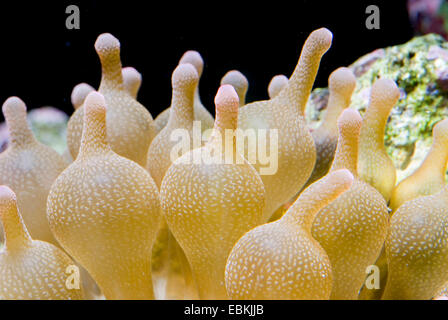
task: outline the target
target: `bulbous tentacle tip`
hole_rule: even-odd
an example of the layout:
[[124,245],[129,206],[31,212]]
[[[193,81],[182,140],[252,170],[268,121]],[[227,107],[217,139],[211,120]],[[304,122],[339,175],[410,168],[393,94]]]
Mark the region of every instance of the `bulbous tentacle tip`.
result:
[[120,43],[118,39],[111,34],[109,33],[104,33],[99,36],[98,37],[95,43],[95,48],[97,52],[100,56],[120,49]]
[[13,204],[13,205],[16,203],[17,199],[16,200],[16,195],[8,186],[4,185],[0,185],[0,206],[10,205]]
[[248,81],[247,79],[240,71],[236,70],[231,70],[225,74],[221,80],[221,85],[228,84],[235,86],[239,88],[247,87],[248,85]]
[[336,170],[330,173],[326,176],[327,178],[327,183],[329,183],[338,187],[338,189],[343,190],[347,190],[351,187],[354,180],[354,177],[352,173],[347,169],[339,169],[341,170]]
[[345,109],[341,114],[338,119],[337,122],[338,126],[340,129],[347,128],[354,128],[352,129],[360,128],[362,123],[362,118],[360,114],[357,110],[353,109]]
[[400,92],[396,84],[393,80],[386,78],[379,78],[373,85],[371,91],[371,99],[377,99],[382,102],[388,104],[395,104],[398,100],[400,96]]
[[238,95],[236,91],[232,85],[227,84],[220,86],[214,100],[216,107],[217,111],[231,112],[238,112],[239,104],[239,100]]
[[2,107],[2,110],[4,115],[7,120],[10,118],[15,117],[20,114],[25,114],[26,116],[27,109],[25,103],[19,98],[14,96],[7,99],[4,103]]
[[142,76],[135,68],[131,67],[125,67],[122,69],[123,79],[126,81],[137,82],[141,82],[142,80]]
[[203,71],[204,63],[203,59],[199,52],[192,50],[190,50],[185,52],[179,61],[179,64],[184,64],[188,63],[193,65],[196,69],[197,72],[199,76],[201,76]]
[[282,74],[278,74],[280,75],[275,75],[271,80],[269,84],[269,87],[282,87],[282,88],[287,85],[289,80],[288,77]]
[[183,64],[179,64],[175,69],[172,75],[172,87],[175,88],[181,88],[190,87],[196,85],[197,85],[198,81],[199,81],[199,77],[198,73],[193,65],[189,63],[185,63]]
[[351,187],[354,180],[354,175],[346,168],[333,171],[331,171],[326,175],[312,184],[304,190],[295,202],[290,208],[284,216],[285,219],[292,217],[304,227],[309,229],[311,231],[312,224],[315,216],[320,210],[334,200],[340,195]]
[[287,86],[289,79],[284,75],[280,74],[273,77],[270,82],[268,86],[268,94],[270,98],[273,98],[278,95],[278,94],[283,88]]
[[353,72],[348,68],[344,67],[340,67],[331,73],[329,79],[329,85],[330,91],[339,91],[345,95],[351,95],[356,85],[356,78]]
[[326,28],[319,28],[321,29],[314,30],[309,36],[307,40],[305,45],[311,44],[314,49],[322,54],[326,52],[330,47],[332,43],[333,35],[331,31]]
[[83,104],[88,94],[96,90],[93,87],[86,83],[80,83],[73,88],[71,95],[71,102],[74,108],[77,109]]
[[84,109],[85,115],[85,117],[93,118],[100,117],[104,117],[106,112],[106,103],[103,95],[98,92],[94,91],[89,94],[88,95],[85,100],[84,105],[85,111]]

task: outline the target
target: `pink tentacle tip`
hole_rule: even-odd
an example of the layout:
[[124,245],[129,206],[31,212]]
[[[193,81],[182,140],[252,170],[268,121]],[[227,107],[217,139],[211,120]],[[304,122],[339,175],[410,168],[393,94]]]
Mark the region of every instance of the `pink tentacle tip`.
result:
[[226,84],[221,86],[220,86],[214,100],[217,109],[220,110],[230,111],[237,112],[239,105],[239,100],[237,92],[235,90],[232,85]]
[[89,94],[84,102],[86,114],[102,114],[106,112],[106,103],[103,95],[98,92],[94,91]]
[[354,180],[354,177],[352,173],[347,169],[340,169],[331,173],[338,182],[342,185],[346,186],[347,188],[351,187],[352,184]]

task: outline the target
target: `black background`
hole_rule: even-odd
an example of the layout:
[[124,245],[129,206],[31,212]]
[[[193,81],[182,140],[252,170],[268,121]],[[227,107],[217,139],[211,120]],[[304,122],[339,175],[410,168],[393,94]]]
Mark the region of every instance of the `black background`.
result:
[[[337,67],[348,65],[361,56],[377,48],[407,42],[412,36],[405,0],[367,1],[360,0],[346,1],[326,1],[316,0],[288,1],[272,0],[252,2],[232,1],[210,1],[206,4],[189,1],[178,3],[170,1],[126,1],[115,2],[105,1],[70,1],[23,3],[17,2],[0,4],[1,81],[0,104],[9,96],[16,95],[22,98],[30,109],[50,104],[71,114],[70,94],[74,85],[84,81],[98,88],[101,75],[99,60],[93,46],[97,36],[104,32],[110,32],[120,40],[123,66],[133,66],[143,74],[143,83],[139,95],[140,102],[148,108],[154,117],[169,105],[171,97],[170,76],[183,52],[190,49],[198,50],[206,62],[200,86],[202,102],[213,112],[213,99],[221,78],[228,70],[237,69],[246,74],[250,84],[247,101],[267,99],[267,86],[272,76],[283,73],[290,76],[297,62],[302,45],[310,32],[320,27],[328,27],[333,33],[333,45],[324,57],[315,86],[326,86],[329,74]],[[368,30],[365,26],[366,8],[371,3],[380,7],[380,30]],[[66,15],[65,10],[70,3],[80,7],[80,30],[68,30],[65,26]]]

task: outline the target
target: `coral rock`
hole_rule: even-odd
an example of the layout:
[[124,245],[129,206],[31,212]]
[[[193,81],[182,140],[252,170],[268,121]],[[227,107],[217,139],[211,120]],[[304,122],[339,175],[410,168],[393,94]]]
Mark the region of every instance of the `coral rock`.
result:
[[[385,143],[386,149],[397,169],[397,183],[413,173],[423,161],[431,146],[432,129],[436,123],[448,117],[448,92],[440,87],[437,80],[441,71],[448,69],[448,43],[440,36],[433,34],[414,38],[406,43],[382,49],[378,49],[360,58],[349,66],[356,76],[357,82],[350,107],[356,109],[363,115],[368,105],[370,87],[379,78],[388,78],[395,81],[401,92],[401,97],[392,110],[385,131]],[[312,93],[306,109],[306,114],[309,126],[314,128],[319,125],[328,100],[328,88],[317,88]]]

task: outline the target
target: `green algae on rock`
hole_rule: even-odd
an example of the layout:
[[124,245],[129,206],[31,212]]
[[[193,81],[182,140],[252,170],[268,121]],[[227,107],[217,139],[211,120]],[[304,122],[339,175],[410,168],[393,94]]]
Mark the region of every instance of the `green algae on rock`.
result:
[[[432,128],[439,121],[448,117],[448,43],[440,36],[433,34],[413,38],[407,43],[382,49],[378,49],[360,58],[349,66],[357,78],[357,83],[350,107],[358,110],[363,115],[367,105],[372,84],[379,77],[393,79],[397,84],[401,93],[400,99],[392,111],[386,127],[385,140],[386,150],[393,160],[397,169],[397,183],[413,172],[423,160],[432,143]],[[328,100],[328,88],[316,88],[311,95],[306,110],[307,120],[312,128],[318,127]]]

